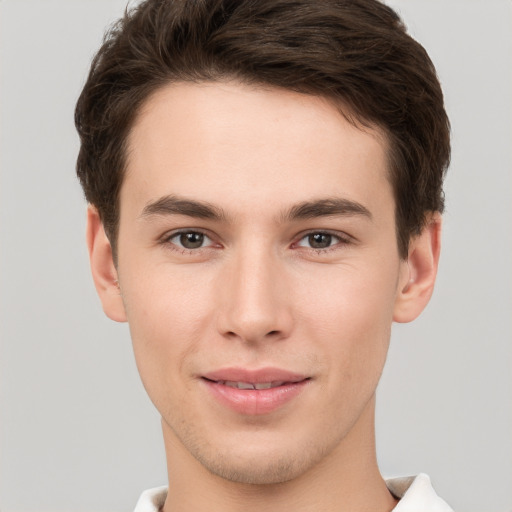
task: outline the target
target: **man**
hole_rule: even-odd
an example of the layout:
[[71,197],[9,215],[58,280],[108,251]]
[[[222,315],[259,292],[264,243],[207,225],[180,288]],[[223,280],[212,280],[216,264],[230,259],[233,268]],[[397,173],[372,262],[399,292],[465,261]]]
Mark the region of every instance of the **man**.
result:
[[432,489],[427,476],[384,482],[377,467],[374,436],[375,392],[386,357],[392,323],[415,320],[430,300],[438,265],[443,204],[442,181],[449,159],[449,125],[434,68],[423,48],[407,35],[396,13],[376,0],[334,1],[147,0],[129,12],[109,33],[94,62],[76,108],[76,123],[82,142],[77,168],[89,205],[87,236],[93,278],[106,314],[115,321],[129,322],[138,369],[149,396],[161,414],[170,486],[143,493],[135,511],[278,511],[451,511]]

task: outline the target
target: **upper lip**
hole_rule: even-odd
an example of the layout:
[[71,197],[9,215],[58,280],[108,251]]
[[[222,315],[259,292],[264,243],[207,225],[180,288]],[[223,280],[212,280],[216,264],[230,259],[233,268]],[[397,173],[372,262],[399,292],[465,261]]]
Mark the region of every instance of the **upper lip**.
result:
[[258,384],[259,383],[278,382],[289,382],[291,383],[300,382],[308,378],[306,375],[289,371],[284,369],[269,367],[257,369],[250,369],[231,367],[216,370],[203,374],[201,377],[215,382],[221,381],[242,382]]

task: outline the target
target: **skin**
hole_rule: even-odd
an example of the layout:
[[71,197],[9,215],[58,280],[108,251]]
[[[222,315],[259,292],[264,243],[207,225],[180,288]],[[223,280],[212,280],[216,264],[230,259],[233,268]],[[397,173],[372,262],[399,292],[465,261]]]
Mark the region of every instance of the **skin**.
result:
[[[431,296],[439,259],[440,217],[432,213],[422,234],[411,241],[408,259],[400,259],[396,241],[393,192],[387,177],[386,138],[377,128],[362,130],[352,125],[325,99],[287,91],[230,83],[176,84],[160,89],[146,101],[129,135],[129,160],[121,192],[117,266],[113,263],[111,247],[94,206],[89,208],[87,233],[93,277],[106,314],[116,321],[129,322],[138,369],[149,396],[161,414],[169,474],[169,492],[163,511],[189,510],[228,511],[276,510],[313,511],[389,511],[396,505],[377,469],[374,435],[375,392],[387,354],[392,321],[409,322],[419,315]],[[306,375],[309,379],[299,395],[268,415],[239,414],[218,403],[207,390],[201,375],[228,366],[256,369],[272,366]],[[297,207],[306,203],[318,206],[310,216],[297,216]],[[220,214],[209,219],[199,215],[196,202]],[[326,200],[342,202],[342,207],[326,213]],[[199,246],[185,248],[191,237]]]

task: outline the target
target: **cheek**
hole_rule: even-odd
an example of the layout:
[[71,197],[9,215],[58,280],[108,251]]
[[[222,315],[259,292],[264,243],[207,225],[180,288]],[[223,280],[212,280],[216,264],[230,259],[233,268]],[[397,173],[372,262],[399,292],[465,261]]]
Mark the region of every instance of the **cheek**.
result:
[[137,275],[137,279],[123,281],[121,276],[123,298],[128,319],[136,362],[141,378],[148,393],[157,406],[161,390],[175,388],[178,384],[183,385],[183,366],[197,350],[204,336],[205,325],[209,320],[205,305],[214,303],[208,297],[208,287],[193,280],[179,279],[167,270],[155,268],[149,273],[134,273],[126,272],[127,276]]
[[[195,268],[173,267],[172,265],[155,263],[151,264],[149,270],[141,272],[137,270],[148,266],[136,260],[130,263],[130,268],[120,269],[120,279],[122,286],[123,298],[130,324],[137,330],[137,334],[155,343],[164,342],[160,337],[165,334],[168,343],[184,334],[189,335],[191,330],[198,329],[205,320],[205,305],[214,303],[211,298],[211,287],[207,273],[201,273]],[[123,279],[125,274],[128,279]]]
[[[371,271],[376,265],[370,265],[364,268],[341,268],[336,272],[331,272],[323,279],[319,276],[311,280],[307,293],[301,293],[301,309],[299,317],[307,338],[314,340],[318,350],[323,352],[327,360],[326,364],[336,370],[328,374],[346,379],[345,386],[351,381],[356,388],[362,382],[372,382],[378,380],[384,364],[389,342],[396,289],[396,268],[386,268],[379,272]],[[324,282],[323,286],[317,285]]]

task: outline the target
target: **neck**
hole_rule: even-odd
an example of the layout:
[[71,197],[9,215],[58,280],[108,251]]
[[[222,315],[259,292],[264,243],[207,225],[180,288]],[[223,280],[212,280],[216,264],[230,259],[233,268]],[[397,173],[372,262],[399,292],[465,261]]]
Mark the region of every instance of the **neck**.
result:
[[375,452],[374,417],[375,399],[372,398],[356,424],[335,449],[318,463],[293,480],[274,484],[256,485],[233,482],[213,474],[201,465],[183,446],[168,426],[163,423],[169,478],[169,492],[162,512],[208,511],[213,512],[249,512],[293,510],[297,512],[316,512],[320,510],[328,512],[361,512],[371,510],[375,512],[390,512],[397,502],[388,491],[378,469]]

